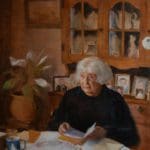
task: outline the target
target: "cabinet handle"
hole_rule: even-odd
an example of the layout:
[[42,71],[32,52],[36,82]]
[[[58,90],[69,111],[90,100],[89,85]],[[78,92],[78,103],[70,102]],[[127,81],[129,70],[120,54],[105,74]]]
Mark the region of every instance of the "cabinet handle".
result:
[[142,106],[138,106],[137,111],[141,113],[145,110],[144,109]]

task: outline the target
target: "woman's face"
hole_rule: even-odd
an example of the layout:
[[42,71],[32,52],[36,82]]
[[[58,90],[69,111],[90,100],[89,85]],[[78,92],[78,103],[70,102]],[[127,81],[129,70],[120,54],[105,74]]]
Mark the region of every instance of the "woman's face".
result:
[[97,78],[96,74],[92,73],[88,73],[84,72],[80,74],[80,85],[82,90],[83,90],[86,95],[91,96],[96,96],[100,93],[101,87],[102,87],[100,83],[97,82]]

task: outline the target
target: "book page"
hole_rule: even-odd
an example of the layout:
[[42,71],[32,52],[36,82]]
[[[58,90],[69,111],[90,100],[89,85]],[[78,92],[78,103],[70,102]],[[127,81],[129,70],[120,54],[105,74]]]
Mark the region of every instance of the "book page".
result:
[[77,138],[81,138],[85,137],[94,131],[96,123],[95,123],[87,129],[86,133],[84,133],[76,129],[72,128],[71,128],[64,133],[64,135]]
[[96,124],[95,122],[91,127],[88,128],[84,136],[85,137],[94,131]]
[[63,134],[70,137],[79,138],[83,138],[84,137],[84,133],[80,131],[73,128],[72,128],[68,130]]

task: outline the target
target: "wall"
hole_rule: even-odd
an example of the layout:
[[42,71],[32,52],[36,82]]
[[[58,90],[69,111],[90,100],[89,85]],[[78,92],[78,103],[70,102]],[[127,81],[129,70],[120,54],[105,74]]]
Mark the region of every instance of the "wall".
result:
[[[4,72],[6,68],[7,68],[9,64],[7,63],[8,61],[7,59],[9,54],[10,38],[10,15],[11,5],[10,0],[4,0],[0,2],[0,89],[1,89],[3,83],[3,79],[2,72]],[[5,109],[8,104],[6,99],[6,95],[5,95],[0,91],[0,128],[3,126],[1,125],[5,123],[8,110]],[[1,150],[1,145],[0,148]]]
[[11,4],[10,0],[4,0],[6,1],[1,1],[0,6],[0,72],[2,72],[6,69],[8,65],[7,60],[9,54],[10,38],[10,20],[11,8]]
[[[26,51],[30,50],[37,51],[43,50],[49,55],[50,59],[50,63],[52,63],[53,69],[53,74],[56,75],[64,75],[66,74],[66,70],[64,65],[61,62],[61,29],[59,28],[50,28],[46,27],[44,28],[32,27],[28,27],[26,23],[25,2],[24,0],[14,0],[12,1],[11,26],[11,55],[15,57],[21,57],[25,55]],[[59,3],[59,0],[56,1]],[[60,20],[60,15],[59,18]]]

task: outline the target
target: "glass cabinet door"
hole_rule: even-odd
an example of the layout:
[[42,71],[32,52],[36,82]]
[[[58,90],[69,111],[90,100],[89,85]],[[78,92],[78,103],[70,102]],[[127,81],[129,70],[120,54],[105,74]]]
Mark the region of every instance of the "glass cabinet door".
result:
[[140,30],[140,10],[131,4],[127,2],[118,2],[110,9],[109,16],[109,56],[120,57],[134,58],[138,58],[139,56],[139,48]]
[[78,54],[82,53],[83,46],[82,41],[82,8],[81,10],[82,5],[81,2],[76,3],[71,9],[70,14],[70,24],[71,28],[70,26],[71,46],[71,54]]
[[97,34],[98,30],[98,9],[93,8],[92,6],[87,3],[83,3],[83,7],[84,13],[83,11],[84,16],[83,21],[84,31],[83,29],[84,35],[83,33],[84,45],[84,54],[87,55],[95,55],[97,52],[97,40],[98,32]]
[[98,9],[95,8],[87,2],[81,1],[72,6],[70,12],[71,10],[70,17],[70,31],[71,41],[70,45],[71,49],[71,56],[72,54],[87,55],[96,55],[98,47],[97,48],[98,30]]

